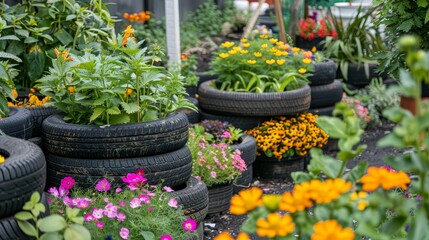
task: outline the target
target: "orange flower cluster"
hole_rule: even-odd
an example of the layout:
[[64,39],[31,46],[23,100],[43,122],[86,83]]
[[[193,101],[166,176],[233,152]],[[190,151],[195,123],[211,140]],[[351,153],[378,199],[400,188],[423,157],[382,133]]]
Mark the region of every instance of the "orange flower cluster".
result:
[[309,182],[304,182],[295,186],[292,192],[286,192],[282,195],[282,199],[278,209],[294,213],[298,211],[302,211],[309,207],[313,206],[314,202],[320,204],[324,203],[328,203],[340,197],[340,195],[349,191],[352,186],[351,182],[348,182],[342,179],[329,179],[324,182],[316,179]]
[[259,127],[246,131],[246,133],[253,136],[257,140],[258,155],[264,153],[268,156],[272,155],[274,157],[278,159],[295,155],[305,156],[308,150],[314,147],[322,147],[328,142],[328,135],[323,130],[316,126],[316,120],[317,116],[310,113],[304,113],[296,117],[289,118],[281,117],[280,118],[265,122]]
[[123,14],[123,18],[126,19],[131,22],[136,22],[143,23],[151,19],[151,12],[147,11],[143,11],[136,13],[131,13],[133,14],[127,13],[127,12]]
[[222,233],[215,237],[213,240],[250,240],[250,236],[247,233],[241,232],[237,235],[237,238],[234,238],[230,233],[226,232],[222,232]]
[[231,200],[230,212],[233,214],[238,215],[246,214],[247,212],[251,211],[260,206],[263,204],[262,196],[263,192],[262,190],[256,187],[240,191],[239,194],[233,196]]
[[[46,102],[50,100],[50,97],[44,97],[41,99],[39,99],[39,97],[35,95],[36,90],[32,88],[31,87],[30,92],[28,95],[28,99],[22,100],[24,101],[12,102],[8,102],[8,106],[23,107],[38,107],[43,106]],[[17,99],[18,95],[17,91],[15,90],[16,89],[12,90],[12,95],[13,93],[15,99]]]
[[409,177],[406,173],[402,171],[396,172],[397,171],[387,169],[383,167],[369,167],[366,175],[361,178],[360,181],[363,184],[362,189],[367,192],[374,191],[381,186],[383,189],[388,190],[393,189],[399,187],[406,191],[407,186],[411,181]]
[[355,236],[354,231],[350,228],[342,228],[338,223],[336,220],[329,220],[325,221],[316,223],[313,227],[315,233],[311,236],[311,240],[353,240]]
[[72,60],[72,57],[69,56],[70,50],[66,49],[61,52],[58,52],[60,51],[56,48],[54,48],[54,52],[58,58],[59,57],[60,57],[65,60],[70,61]]
[[268,218],[261,218],[257,220],[256,225],[257,226],[256,233],[261,237],[268,237],[273,238],[277,236],[283,236],[283,237],[294,231],[295,227],[295,226],[290,215],[283,215],[283,216],[276,212],[277,213],[269,213],[267,217]]

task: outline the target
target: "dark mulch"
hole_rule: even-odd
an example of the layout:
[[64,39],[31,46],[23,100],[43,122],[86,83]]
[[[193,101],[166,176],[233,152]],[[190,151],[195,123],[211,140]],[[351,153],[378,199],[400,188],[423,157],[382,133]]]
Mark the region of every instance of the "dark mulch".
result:
[[[367,145],[367,149],[360,155],[349,162],[347,167],[351,168],[362,161],[367,161],[370,166],[381,166],[386,165],[383,161],[384,157],[388,155],[394,155],[403,154],[402,150],[391,148],[380,148],[376,146],[377,141],[390,132],[396,124],[383,120],[382,126],[376,126],[368,127],[362,137],[361,143]],[[222,213],[209,216],[204,220],[204,227],[205,239],[212,239],[223,231],[228,231],[236,235],[239,231],[241,225],[245,219],[245,216],[238,216],[227,213]],[[261,179],[257,178],[253,180],[253,186],[263,189],[265,193],[271,194],[273,193],[280,194],[286,191],[291,191],[293,187],[293,183],[280,179]],[[332,146],[327,153],[328,155],[335,156],[335,150]]]

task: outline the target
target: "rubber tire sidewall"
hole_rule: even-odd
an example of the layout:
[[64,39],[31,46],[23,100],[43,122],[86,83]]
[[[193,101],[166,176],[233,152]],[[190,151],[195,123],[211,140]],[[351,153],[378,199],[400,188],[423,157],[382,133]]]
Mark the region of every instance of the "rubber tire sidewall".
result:
[[0,120],[0,129],[7,135],[13,137],[24,139],[28,139],[32,137],[33,127],[33,121],[31,113],[27,108],[10,107],[10,112],[8,117],[2,118]]

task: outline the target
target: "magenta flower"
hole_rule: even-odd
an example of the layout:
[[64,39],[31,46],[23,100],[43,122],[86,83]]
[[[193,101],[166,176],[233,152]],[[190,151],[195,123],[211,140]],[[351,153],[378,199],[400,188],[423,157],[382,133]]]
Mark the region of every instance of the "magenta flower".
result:
[[148,207],[148,211],[153,211],[154,210],[153,207]]
[[126,203],[122,201],[118,202],[118,206],[119,205],[123,207],[126,206]]
[[126,228],[121,228],[119,234],[122,239],[128,239],[129,237],[129,230]]
[[139,168],[138,170],[137,168],[136,174],[141,175],[139,176],[144,176],[145,172],[144,174],[144,170]]
[[149,195],[145,194],[141,194],[140,193],[139,198],[144,204],[148,204],[152,203],[150,201]]
[[60,186],[59,189],[59,197],[63,197],[68,195],[69,193],[69,189],[63,188],[65,187]]
[[95,223],[98,228],[103,229],[104,225],[104,223],[99,221],[98,221]]
[[109,203],[105,206],[104,211],[104,215],[108,217],[109,218],[116,218],[117,214],[118,207],[116,206],[112,203]]
[[50,189],[49,187],[48,193],[49,193],[53,196],[57,198],[59,197],[59,193],[57,188],[55,187],[51,187]]
[[183,225],[184,230],[189,231],[194,231],[197,227],[197,222],[195,220],[191,219],[188,219],[184,222],[183,223],[182,227]]
[[74,186],[75,182],[75,180],[71,177],[70,176],[63,178],[61,181],[60,186],[64,188],[69,190],[70,189]]
[[73,207],[73,203],[71,198],[67,196],[64,196],[63,198],[63,202],[66,206],[71,207]]
[[84,217],[84,221],[88,222],[96,220],[96,218],[90,213],[86,214]]
[[211,174],[211,177],[216,179],[217,173],[213,171],[209,174]]
[[121,188],[116,188],[115,192],[118,193],[122,192],[124,190]]
[[221,138],[226,138],[227,139],[231,138],[231,136],[230,132],[226,131],[221,135]]
[[173,238],[168,234],[164,235],[163,234],[160,238],[160,240],[173,240]]
[[141,206],[141,202],[143,202],[138,198],[133,198],[130,202],[130,207],[132,208],[136,208]]
[[99,183],[97,183],[95,188],[100,192],[108,192],[106,191],[110,190],[111,186],[109,181],[105,178],[102,179],[97,182]]
[[178,203],[176,199],[175,198],[171,198],[168,203],[169,206],[173,208],[177,208],[178,207]]
[[163,189],[164,190],[168,192],[174,192],[174,191],[171,187],[167,186],[164,186]]
[[89,201],[86,199],[81,198],[77,198],[73,200],[74,205],[78,208],[83,209],[85,209],[89,207]]
[[97,208],[93,209],[93,210],[92,214],[94,218],[99,219],[103,218],[104,212],[104,210],[100,208],[101,209],[96,209]]
[[123,213],[121,212],[117,214],[117,220],[121,222],[125,220],[126,219],[126,215]]
[[125,176],[127,177],[122,177],[122,181],[128,184],[128,185],[131,190],[136,190],[133,188],[138,188],[136,187],[141,186],[148,180],[141,175],[133,173],[129,173]]

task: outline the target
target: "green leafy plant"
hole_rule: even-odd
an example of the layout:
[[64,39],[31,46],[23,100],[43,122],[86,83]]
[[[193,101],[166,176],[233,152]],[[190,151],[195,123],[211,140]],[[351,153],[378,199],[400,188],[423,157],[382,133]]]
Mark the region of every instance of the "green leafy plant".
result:
[[12,92],[13,87],[14,89],[14,84],[13,79],[18,75],[18,71],[15,69],[16,65],[14,64],[8,64],[10,63],[4,61],[0,61],[0,118],[9,116],[9,111],[8,98],[12,100],[14,100],[14,96]]
[[29,88],[34,86],[36,80],[40,78],[50,64],[46,56],[54,56],[53,49],[60,46],[64,46],[71,49],[76,54],[80,54],[87,49],[91,49],[94,51],[100,51],[102,43],[113,31],[113,20],[110,15],[105,4],[101,0],[81,1],[64,1],[60,0],[50,1],[33,0],[23,2],[10,7],[2,3],[1,8],[0,29],[3,37],[0,40],[0,49],[1,55],[9,58],[17,62],[22,59],[22,63],[18,65],[19,75],[15,80],[17,88]]
[[374,54],[384,49],[381,37],[378,30],[375,26],[370,24],[372,14],[378,9],[376,8],[371,8],[365,11],[360,7],[359,7],[353,19],[351,19],[347,27],[345,29],[342,19],[335,19],[330,12],[330,18],[334,19],[332,22],[334,28],[337,33],[336,39],[330,36],[326,37],[325,45],[326,49],[326,57],[333,59],[336,63],[345,79],[347,81],[349,63],[357,64],[364,67],[366,75],[369,76],[369,63],[376,63],[373,57]]
[[48,74],[38,81],[43,94],[52,98],[54,105],[64,112],[66,121],[82,124],[116,124],[156,120],[165,117],[169,114],[181,108],[196,109],[183,95],[185,91],[178,75],[165,72],[164,68],[155,66],[156,62],[160,60],[155,52],[148,52],[147,48],[141,48],[142,42],[135,42],[131,40],[132,27],[128,27],[123,38],[119,36],[110,40],[110,51],[103,52],[97,55],[86,52],[83,56],[69,55],[68,50],[62,50],[53,61],[53,65]]
[[198,28],[199,37],[203,38],[219,34],[221,30],[223,22],[223,13],[214,2],[213,0],[208,0],[202,4],[193,12],[187,17],[187,24],[190,24],[196,31]]
[[[84,217],[79,215],[80,209],[66,207],[64,216],[54,214],[41,218],[40,219],[40,214],[46,212],[46,208],[44,204],[40,203],[40,195],[38,192],[34,192],[28,202],[23,207],[23,211],[16,213],[15,217],[21,230],[28,236],[34,237],[38,240],[53,239],[59,239],[72,240],[76,239],[87,240],[91,239],[91,235],[87,228],[83,227]],[[40,236],[39,232],[43,232]]]

